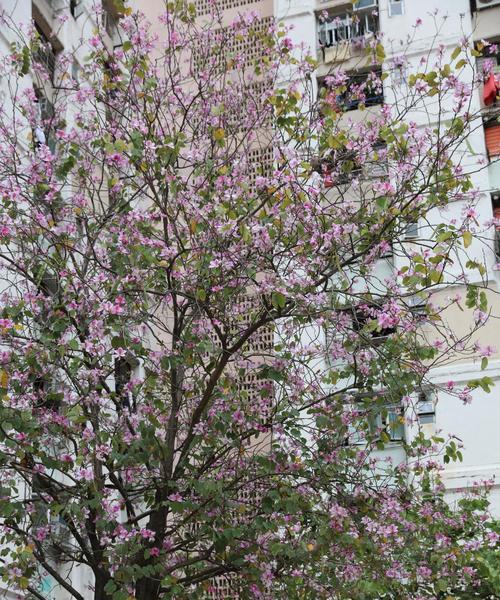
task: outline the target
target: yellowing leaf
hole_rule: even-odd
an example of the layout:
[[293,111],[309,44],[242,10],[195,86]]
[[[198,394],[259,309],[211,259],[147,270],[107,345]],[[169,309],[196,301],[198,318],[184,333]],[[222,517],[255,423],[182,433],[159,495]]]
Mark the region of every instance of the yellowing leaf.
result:
[[467,248],[471,245],[472,241],[472,233],[469,231],[465,231],[463,234],[463,239],[464,247]]
[[215,140],[219,141],[223,140],[225,136],[225,132],[224,129],[220,128],[214,129],[213,136]]

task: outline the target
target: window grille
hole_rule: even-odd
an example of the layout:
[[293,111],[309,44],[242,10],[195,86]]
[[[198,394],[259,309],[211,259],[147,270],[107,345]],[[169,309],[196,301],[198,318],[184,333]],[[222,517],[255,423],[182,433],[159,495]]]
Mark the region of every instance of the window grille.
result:
[[34,62],[42,66],[47,72],[50,78],[51,82],[54,82],[56,62],[56,54],[54,49],[47,37],[43,32],[38,25],[34,24],[40,39],[38,48],[34,54],[33,57]]

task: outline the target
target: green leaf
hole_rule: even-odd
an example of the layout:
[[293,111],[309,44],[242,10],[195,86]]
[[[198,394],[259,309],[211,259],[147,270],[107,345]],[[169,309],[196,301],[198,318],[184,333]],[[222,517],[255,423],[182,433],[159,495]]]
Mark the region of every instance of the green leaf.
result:
[[111,345],[113,349],[121,348],[125,348],[126,346],[125,338],[122,336],[115,336],[111,341]]
[[452,61],[456,59],[459,55],[461,52],[461,47],[459,46],[457,46],[452,53],[451,58]]
[[376,57],[379,62],[383,62],[386,56],[385,50],[383,45],[379,42],[376,46],[375,53],[376,51]]
[[115,582],[113,580],[109,580],[104,587],[104,591],[108,593],[109,594],[111,594],[117,590],[117,586]]
[[271,298],[272,303],[274,307],[278,309],[282,309],[285,307],[286,303],[286,297],[280,292],[273,292]]
[[30,65],[30,51],[28,47],[24,46],[22,50],[22,60],[21,71],[21,75],[25,75],[28,73]]

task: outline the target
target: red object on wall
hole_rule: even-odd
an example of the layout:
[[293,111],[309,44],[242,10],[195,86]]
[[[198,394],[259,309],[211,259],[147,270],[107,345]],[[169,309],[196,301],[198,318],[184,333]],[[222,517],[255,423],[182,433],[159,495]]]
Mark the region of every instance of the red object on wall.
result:
[[496,225],[496,229],[497,231],[500,230],[500,206],[496,207],[495,206],[493,210],[493,214],[494,218],[499,222]]
[[486,146],[488,153],[489,157],[498,156],[500,155],[500,125],[485,128],[485,138]]
[[492,72],[484,85],[483,93],[483,97],[484,103],[487,106],[491,105],[495,101],[497,93],[497,86],[495,76]]

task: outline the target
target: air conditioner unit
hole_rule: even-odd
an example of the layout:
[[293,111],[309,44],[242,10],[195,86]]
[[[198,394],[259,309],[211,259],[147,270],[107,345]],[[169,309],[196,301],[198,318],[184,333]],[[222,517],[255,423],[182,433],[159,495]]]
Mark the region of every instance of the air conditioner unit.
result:
[[489,8],[491,7],[500,5],[500,0],[476,0],[477,9],[479,10]]

